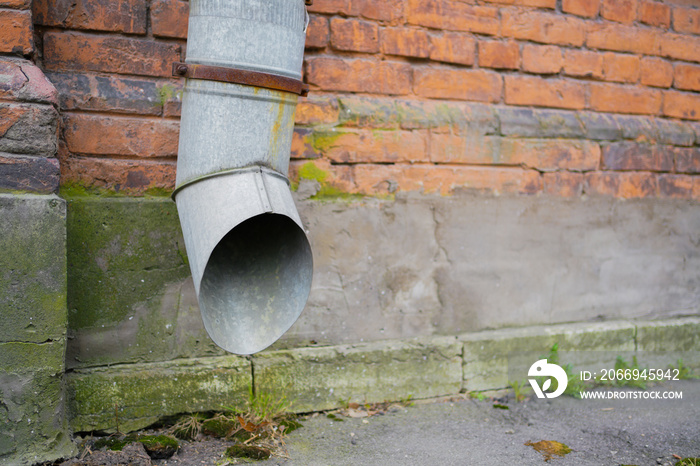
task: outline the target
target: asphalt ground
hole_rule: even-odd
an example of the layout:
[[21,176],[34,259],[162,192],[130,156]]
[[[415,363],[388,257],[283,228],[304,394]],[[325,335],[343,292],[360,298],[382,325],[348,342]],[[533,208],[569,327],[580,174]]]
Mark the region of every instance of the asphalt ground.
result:
[[[532,396],[523,402],[516,402],[512,395],[498,400],[463,397],[425,403],[419,402],[409,407],[392,407],[381,414],[360,418],[338,415],[333,419],[324,414],[317,414],[303,421],[303,427],[291,433],[287,439],[287,458],[275,457],[257,464],[290,466],[299,465],[553,465],[675,465],[680,458],[700,457],[700,380],[680,380],[647,388],[646,392],[681,392],[683,399],[645,399],[632,394],[638,390],[622,388],[598,390],[608,392],[624,392],[639,399],[578,399],[567,396],[542,400]],[[572,451],[562,456],[551,454],[549,459],[530,444],[546,449],[558,445],[539,441],[554,441],[567,445]]]

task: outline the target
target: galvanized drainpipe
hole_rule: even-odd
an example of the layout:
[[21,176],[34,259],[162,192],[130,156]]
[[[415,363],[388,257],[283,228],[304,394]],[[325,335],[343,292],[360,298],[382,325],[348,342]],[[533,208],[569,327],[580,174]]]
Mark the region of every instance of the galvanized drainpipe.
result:
[[308,16],[304,0],[190,0],[190,10],[186,62],[173,65],[174,75],[187,77],[183,97],[176,184],[174,193],[196,291],[205,328],[215,343],[231,353],[251,354],[262,350],[280,338],[298,318],[307,301],[312,279],[312,252],[290,192],[287,176],[297,98],[309,89],[300,81]]

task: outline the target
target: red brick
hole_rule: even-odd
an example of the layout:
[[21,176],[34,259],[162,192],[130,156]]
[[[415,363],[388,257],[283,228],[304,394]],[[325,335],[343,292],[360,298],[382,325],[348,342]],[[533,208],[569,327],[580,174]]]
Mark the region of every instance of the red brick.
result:
[[682,33],[700,34],[700,9],[692,8],[674,8],[673,13],[673,26],[675,31]]
[[591,23],[588,28],[586,43],[589,48],[654,55],[658,53],[656,31],[625,25],[610,23]]
[[640,60],[638,56],[613,53],[609,52],[603,54],[603,65],[604,79],[608,81],[630,83],[634,83],[639,80],[640,72]]
[[360,130],[345,130],[341,132],[334,132],[329,139],[333,141],[323,148],[320,153],[333,163],[382,163],[415,162],[427,161],[427,136],[425,131],[408,131],[394,130],[388,131],[359,129]]
[[585,105],[585,85],[579,82],[555,79],[543,79],[538,77],[518,76],[505,76],[505,103],[512,105],[526,105],[572,109],[583,109]]
[[134,194],[140,194],[149,189],[163,189],[170,190],[174,189],[175,181],[176,163],[172,161],[154,160],[127,160],[103,158],[88,158],[68,155],[61,158],[61,183],[74,183],[87,187],[93,187]]
[[630,170],[645,171],[672,171],[674,164],[674,154],[672,146],[661,146],[643,143],[627,142],[611,143],[604,147],[602,153],[602,162],[603,168],[618,171]]
[[584,175],[580,173],[569,172],[565,171],[557,171],[553,172],[547,172],[543,174],[543,189],[546,194],[564,197],[577,197],[581,195],[583,191],[584,181]]
[[452,99],[473,101],[498,102],[501,98],[502,84],[501,77],[496,73],[480,70],[462,70],[431,68],[421,68],[414,71],[414,92],[419,96],[431,98]]
[[348,16],[357,16],[359,12],[360,3],[354,0],[315,0],[311,5],[307,6],[307,10],[311,13],[342,14]]
[[700,96],[693,93],[687,93],[672,91],[664,91],[663,96],[663,114],[666,116],[684,119],[696,120],[700,120]]
[[665,33],[659,37],[659,54],[662,56],[680,60],[700,62],[700,37],[696,37],[685,35],[669,33]]
[[456,32],[444,32],[443,34],[431,36],[430,40],[431,42],[430,59],[437,61],[451,63],[466,65],[473,65],[475,60],[476,42],[474,38],[470,35]]
[[679,147],[674,149],[675,159],[675,171],[679,173],[700,174],[700,147]]
[[153,35],[161,37],[170,37],[183,39],[187,38],[189,10],[189,2],[180,0],[154,0],[151,4],[151,22]]
[[667,28],[670,26],[671,10],[669,6],[656,1],[642,0],[639,5],[638,15],[641,22],[658,27]]
[[498,34],[499,27],[498,8],[475,6],[449,0],[407,0],[407,19],[408,23],[437,29],[458,31],[473,32],[492,35]]
[[376,23],[352,19],[333,18],[330,22],[330,40],[332,47],[338,50],[374,53],[379,51],[378,27]]
[[556,0],[483,0],[489,3],[499,4],[504,5],[509,5],[531,7],[543,8],[556,9]]
[[404,17],[404,0],[385,0],[381,1],[371,0],[354,0],[353,3],[360,2],[359,13],[362,17],[375,20],[391,22],[395,22]]
[[30,8],[32,0],[0,0],[0,8],[18,9],[25,10]]
[[57,193],[59,187],[60,169],[58,160],[54,158],[15,155],[5,156],[0,154],[0,192],[6,191],[10,191],[15,193],[19,191],[25,192],[46,194]]
[[350,192],[348,193],[358,192],[352,179],[352,166],[330,164],[330,161],[323,159],[317,159],[312,161],[306,160],[290,162],[289,173],[290,180],[298,181],[300,169],[310,164],[319,169],[326,174],[324,183],[338,189],[342,192]]
[[56,26],[74,29],[119,32],[134,34],[146,34],[147,16],[148,6],[146,0],[126,0],[122,1],[100,0],[34,0],[32,6],[34,23],[46,26]]
[[687,199],[693,197],[694,177],[685,175],[662,174],[658,176],[658,182],[659,196],[666,198]]
[[601,16],[609,20],[629,24],[635,21],[637,13],[637,0],[603,0],[601,10]]
[[585,175],[586,194],[592,194],[607,195],[616,197],[627,198],[635,198],[656,196],[658,191],[658,184],[655,174],[640,172],[592,172]]
[[449,133],[431,134],[431,161],[437,163],[454,163],[465,164],[522,166],[539,170],[567,169],[572,170],[593,170],[597,168],[600,160],[600,148],[597,144],[586,141],[559,139],[517,139],[487,136],[477,137],[472,135],[462,136]]
[[35,64],[27,60],[21,59],[14,57],[0,57],[0,99],[22,102],[46,103],[58,106],[58,93],[55,87]]
[[523,47],[523,70],[530,73],[547,74],[559,73],[563,65],[562,54],[560,48],[556,46],[542,46],[527,44]]
[[337,102],[335,99],[319,98],[311,97],[304,99],[300,99],[296,108],[295,120],[296,124],[305,125],[314,125],[334,123],[338,121],[339,113]]
[[69,70],[109,72],[113,73],[168,77],[172,76],[172,63],[181,60],[180,45],[122,37],[86,35],[82,34],[49,32],[44,35],[44,67],[49,70]]
[[478,167],[459,166],[455,167],[416,164],[408,165],[397,164],[393,165],[362,165],[353,166],[355,186],[358,192],[369,194],[380,194],[386,191],[386,186],[392,186],[399,191],[418,191],[426,193],[437,192],[446,195],[465,190],[498,194],[534,194],[542,191],[542,183],[538,171],[515,168]]
[[566,49],[564,56],[564,62],[563,66],[565,75],[598,79],[603,79],[603,59],[602,55],[596,52]]
[[307,49],[324,48],[328,45],[330,37],[329,26],[329,20],[325,17],[321,16],[311,15],[306,34],[306,39],[305,46]]
[[661,107],[662,99],[661,91],[646,88],[630,87],[612,84],[601,84],[591,83],[590,106],[594,111],[637,114],[647,114],[654,115],[659,113]]
[[562,0],[562,9],[565,13],[569,13],[585,17],[593,18],[597,16],[600,8],[600,0]]
[[479,41],[478,45],[479,51],[479,66],[483,67],[501,69],[518,69],[520,64],[520,55],[518,42],[513,41]]
[[290,155],[290,160],[309,159],[315,159],[321,157],[321,155],[313,146],[313,130],[309,128],[297,128],[293,131]]
[[27,11],[13,10],[0,10],[0,53],[14,53],[22,55],[27,55],[33,52],[33,35],[32,17],[31,12]]
[[674,66],[674,87],[683,90],[700,91],[700,66],[679,63]]
[[425,30],[401,27],[399,28],[386,28],[381,31],[381,51],[386,54],[411,57],[426,58],[430,56],[430,38]]
[[640,65],[640,76],[641,83],[648,86],[669,88],[673,82],[673,67],[671,63],[663,59],[654,57],[642,57]]
[[86,155],[117,156],[158,157],[176,157],[178,148],[179,124],[175,121],[160,119],[129,118],[108,116],[65,114],[63,125],[64,136],[67,148],[73,154]]
[[312,57],[307,60],[306,78],[308,83],[319,87],[325,90],[369,93],[376,94],[399,95],[408,94],[411,89],[411,68],[410,64],[386,61],[350,60],[344,60],[339,58],[323,57]]
[[583,45],[585,38],[585,23],[580,19],[556,14],[531,10],[527,11],[513,10],[502,10],[502,36],[551,44],[579,46]]

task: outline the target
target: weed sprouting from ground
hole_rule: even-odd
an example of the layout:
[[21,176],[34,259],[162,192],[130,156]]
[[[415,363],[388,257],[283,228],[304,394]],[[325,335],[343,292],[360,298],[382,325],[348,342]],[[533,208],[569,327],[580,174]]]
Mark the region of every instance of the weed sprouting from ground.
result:
[[[551,348],[547,357],[547,362],[551,364],[557,364],[566,372],[567,378],[567,386],[563,394],[577,398],[581,398],[581,393],[587,390],[587,386],[574,371],[571,363],[561,364],[559,358],[558,343],[555,343]],[[552,377],[551,387],[551,391],[556,391],[558,385],[556,379]],[[538,383],[542,384],[547,378],[545,377],[538,377]]]
[[510,381],[509,385],[513,390],[515,398],[517,402],[523,402],[527,398],[526,391],[530,391],[530,388],[526,382],[514,381]]
[[693,373],[693,370],[684,364],[682,359],[679,358],[675,365],[670,363],[669,369],[678,371],[677,378],[683,380],[699,378]]

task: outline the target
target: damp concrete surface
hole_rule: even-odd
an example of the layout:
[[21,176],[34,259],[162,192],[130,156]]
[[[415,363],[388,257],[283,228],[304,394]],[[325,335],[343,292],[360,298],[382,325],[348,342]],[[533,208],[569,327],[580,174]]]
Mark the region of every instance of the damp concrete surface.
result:
[[[700,457],[700,380],[679,380],[647,388],[646,393],[682,392],[682,399],[578,399],[567,396],[543,400],[530,396],[525,402],[515,402],[512,394],[500,399],[462,397],[430,402],[420,401],[409,407],[394,407],[383,414],[360,418],[338,416],[342,421],[335,420],[324,414],[316,415],[303,422],[303,427],[291,433],[287,440],[288,459],[276,457],[257,463],[267,465],[378,465],[382,464],[411,465],[557,465],[675,465],[680,458]],[[531,445],[543,441],[560,442],[572,450],[563,456],[552,454],[550,459]],[[601,392],[625,392],[627,397],[640,396],[630,394],[640,390],[626,388],[596,389]]]

